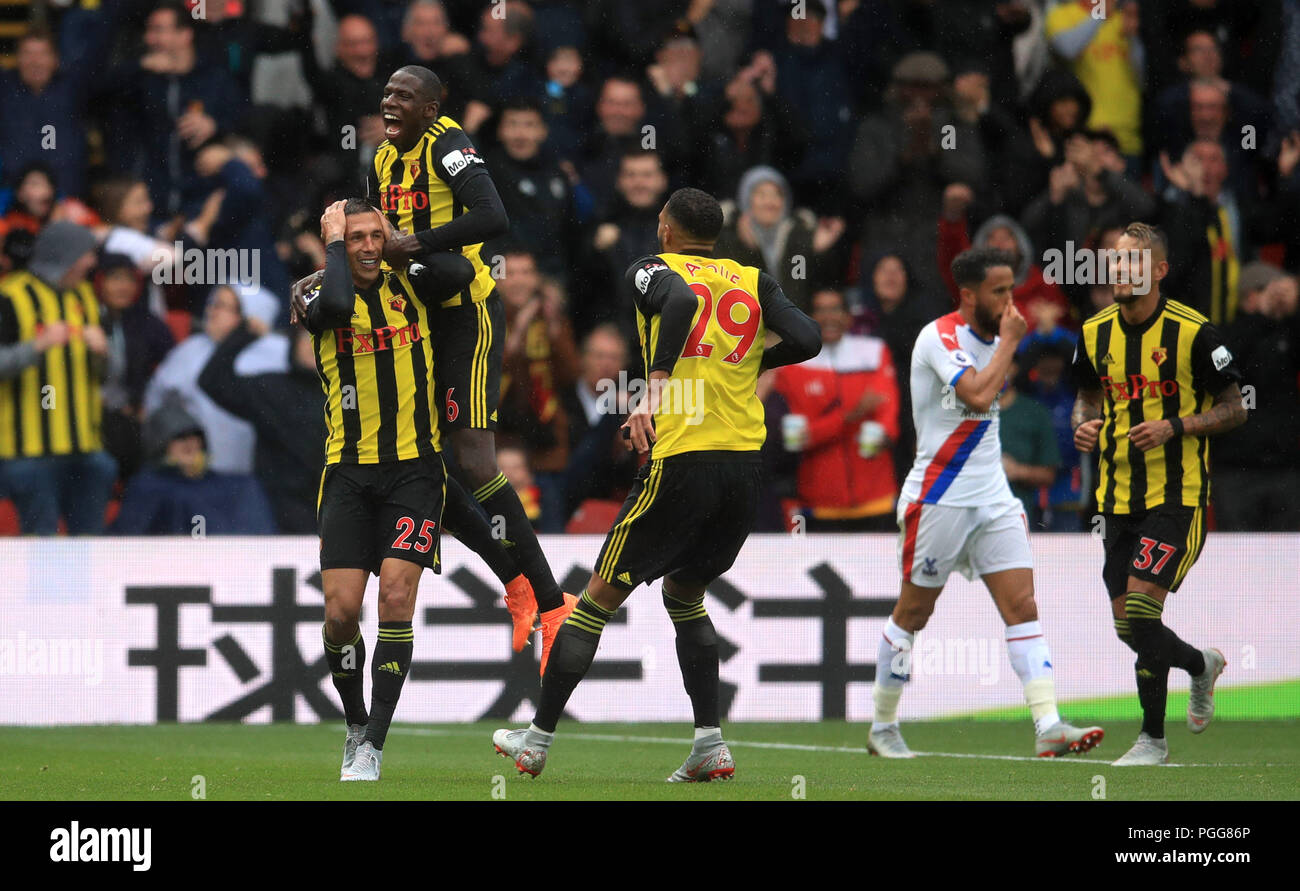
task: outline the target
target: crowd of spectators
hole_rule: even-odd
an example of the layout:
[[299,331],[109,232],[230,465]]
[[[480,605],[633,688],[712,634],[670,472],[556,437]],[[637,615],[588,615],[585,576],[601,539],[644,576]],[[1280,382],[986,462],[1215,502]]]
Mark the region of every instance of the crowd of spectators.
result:
[[[309,337],[289,327],[289,283],[324,265],[317,220],[327,202],[357,194],[383,132],[378,104],[389,73],[404,63],[431,67],[447,88],[441,111],[463,125],[484,157],[510,218],[510,233],[484,247],[508,315],[498,437],[501,465],[542,531],[603,531],[637,468],[618,435],[628,389],[641,372],[633,306],[619,283],[629,262],[656,249],[656,216],[672,188],[696,185],[725,201],[718,253],[768,271],[823,330],[822,355],[759,381],[770,419],[762,527],[886,531],[914,448],[908,380],[912,346],[920,328],[956,305],[949,261],[969,245],[993,245],[1015,256],[1015,303],[1032,325],[1001,403],[1005,469],[1036,530],[1087,529],[1093,466],[1071,444],[1069,363],[1080,322],[1111,301],[1105,284],[1051,275],[1049,257],[1108,247],[1130,220],[1156,222],[1169,233],[1171,270],[1163,289],[1221,326],[1245,373],[1253,419],[1213,445],[1215,524],[1221,530],[1300,530],[1300,0],[415,0],[33,0],[25,33],[0,47],[0,531],[85,533],[312,533],[324,424]],[[40,402],[59,381],[75,394],[68,420]]]

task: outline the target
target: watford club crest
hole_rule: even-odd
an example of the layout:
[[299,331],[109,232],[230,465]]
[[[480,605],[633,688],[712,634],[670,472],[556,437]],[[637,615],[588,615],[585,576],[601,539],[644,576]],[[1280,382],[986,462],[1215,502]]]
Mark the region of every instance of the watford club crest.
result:
[[418,178],[421,170],[420,160],[410,161],[409,168],[410,166],[410,174],[412,181]]
[[389,305],[395,312],[403,312],[406,306],[406,302],[403,297],[395,293],[389,300]]
[[1167,349],[1164,347],[1159,347],[1154,349],[1151,355],[1152,361],[1158,366],[1162,364],[1167,358]]

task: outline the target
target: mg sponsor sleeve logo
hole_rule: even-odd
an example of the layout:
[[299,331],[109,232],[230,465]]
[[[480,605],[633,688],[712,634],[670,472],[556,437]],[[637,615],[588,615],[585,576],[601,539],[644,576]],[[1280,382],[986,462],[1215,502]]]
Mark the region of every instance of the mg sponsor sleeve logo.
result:
[[654,276],[658,273],[669,270],[666,265],[659,263],[648,263],[638,270],[635,276],[635,286],[642,295],[646,294]]
[[453,177],[473,164],[484,164],[483,160],[472,147],[463,149],[458,149],[448,153],[442,157],[441,162],[449,177]]
[[1221,371],[1225,368],[1232,362],[1233,358],[1226,346],[1221,345],[1212,352],[1211,355],[1215,369]]

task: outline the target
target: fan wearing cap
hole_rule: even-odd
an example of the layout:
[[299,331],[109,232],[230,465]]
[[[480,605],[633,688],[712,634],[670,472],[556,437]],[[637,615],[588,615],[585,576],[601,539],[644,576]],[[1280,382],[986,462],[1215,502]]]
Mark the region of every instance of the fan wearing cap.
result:
[[96,262],[94,237],[88,229],[62,220],[47,225],[36,238],[28,268],[0,280],[0,343],[7,348],[0,352],[0,487],[14,501],[24,533],[54,535],[62,514],[70,534],[95,534],[102,531],[104,512],[117,470],[115,461],[101,448],[101,385],[107,342],[99,323],[99,308],[88,277]]

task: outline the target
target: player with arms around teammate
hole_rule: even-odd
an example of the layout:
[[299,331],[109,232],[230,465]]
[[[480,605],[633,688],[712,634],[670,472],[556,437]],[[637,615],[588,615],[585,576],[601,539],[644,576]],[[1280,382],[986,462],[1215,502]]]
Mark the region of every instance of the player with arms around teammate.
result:
[[1077,728],[1063,721],[1057,712],[1052,664],[1034,600],[1032,560],[1023,505],[1011,492],[1003,467],[998,425],[998,401],[1012,360],[1028,326],[1013,304],[1014,257],[988,247],[963,251],[950,265],[960,293],[960,308],[928,324],[918,336],[912,357],[910,382],[918,452],[899,499],[901,593],[880,641],[873,692],[875,713],[868,744],[870,753],[895,758],[913,758],[896,723],[899,699],[910,674],[910,655],[916,633],[924,628],[950,573],[956,569],[969,579],[981,576],[1005,624],[1009,659],[1022,684],[1036,730],[1036,754],[1047,757],[1090,750],[1105,736],[1100,727]]
[[[735,765],[720,730],[717,635],[703,603],[706,586],[730,568],[754,523],[763,478],[759,451],[765,439],[764,409],[754,390],[761,370],[801,362],[817,354],[821,346],[818,326],[785,297],[775,279],[758,270],[711,256],[724,217],[716,199],[698,189],[674,191],[659,216],[660,254],[641,258],[626,270],[650,387],[625,424],[633,448],[650,452],[602,548],[586,590],[557,636],[549,666],[543,677],[540,707],[529,729],[496,731],[492,738],[498,753],[514,759],[518,770],[536,776],[542,772],[562,709],[592,664],[604,626],[636,586],[663,576],[663,601],[675,629],[678,660],[694,713],[695,735],[691,754],[668,781],[687,782],[731,778]],[[781,341],[764,348],[769,332]]]
[[[506,600],[514,625],[514,649],[521,650],[539,610],[543,637],[541,664],[543,673],[555,634],[577,599],[560,591],[519,498],[496,464],[495,438],[505,335],[504,309],[489,268],[480,257],[482,243],[509,230],[506,212],[483,160],[457,122],[439,113],[443,85],[431,70],[418,66],[405,66],[389,77],[380,106],[387,139],[378,147],[367,181],[367,193],[399,233],[385,245],[384,259],[398,269],[413,261],[424,264],[441,252],[457,251],[473,265],[475,275],[468,285],[440,302],[434,331],[438,401],[442,411],[441,422],[451,438],[455,460],[477,502],[490,517],[502,517],[514,561],[525,578],[508,582]],[[472,525],[462,514],[474,506],[461,503],[455,491],[447,504],[452,528]]]
[[1213,688],[1226,663],[1219,649],[1194,649],[1161,621],[1167,594],[1177,590],[1201,551],[1206,535],[1205,511],[1209,500],[1209,438],[1244,424],[1247,414],[1239,387],[1240,373],[1219,333],[1202,314],[1161,294],[1160,283],[1168,273],[1167,242],[1158,229],[1143,223],[1131,223],[1118,240],[1113,290],[1115,303],[1084,322],[1073,365],[1079,392],[1073,415],[1076,447],[1083,453],[1098,449],[1099,469],[1096,497],[1103,524],[1104,578],[1118,637],[1137,654],[1135,671],[1144,724],[1136,743],[1115,765],[1157,765],[1169,760],[1164,732],[1168,671],[1174,665],[1192,676],[1186,723],[1193,733],[1203,732],[1214,714]]
[[[403,272],[383,273],[381,263],[387,226],[369,202],[358,198],[331,204],[320,221],[328,258],[320,290],[307,296],[305,323],[313,337],[318,369],[326,396],[327,443],[318,504],[322,578],[325,601],[324,645],[336,689],[341,696],[348,726],[340,780],[379,780],[385,738],[410,664],[413,646],[412,620],[419,578],[424,568],[439,569],[439,540],[445,478],[430,371],[432,360],[429,307],[465,286],[474,272],[469,261],[457,254],[443,253],[414,282]],[[372,665],[372,703],[367,712],[363,694],[364,646],[358,619],[369,574],[379,576],[379,630]]]

